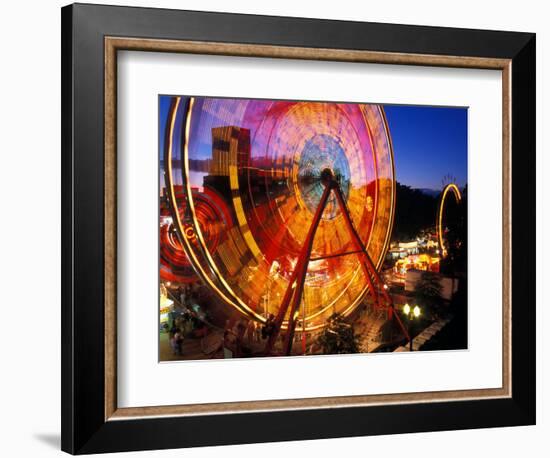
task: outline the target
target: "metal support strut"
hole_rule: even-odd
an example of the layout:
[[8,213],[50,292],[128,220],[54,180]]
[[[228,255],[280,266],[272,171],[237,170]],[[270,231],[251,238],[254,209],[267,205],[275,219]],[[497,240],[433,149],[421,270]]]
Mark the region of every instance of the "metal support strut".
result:
[[[360,255],[361,263],[367,282],[369,291],[377,307],[387,307],[389,319],[395,318],[405,337],[409,340],[409,333],[399,317],[394,311],[394,304],[384,287],[383,283],[351,219],[339,184],[330,169],[324,169],[321,175],[322,182],[325,187],[308,232],[294,270],[291,275],[287,289],[273,323],[273,331],[268,338],[264,354],[272,354],[273,348],[280,333],[283,322],[288,311],[287,331],[284,340],[284,354],[288,356],[291,352],[297,320],[299,306],[301,301],[309,262],[311,258],[311,252],[315,235],[331,192],[334,192],[346,225],[356,248],[354,252]],[[381,296],[385,304],[381,304],[380,296]]]

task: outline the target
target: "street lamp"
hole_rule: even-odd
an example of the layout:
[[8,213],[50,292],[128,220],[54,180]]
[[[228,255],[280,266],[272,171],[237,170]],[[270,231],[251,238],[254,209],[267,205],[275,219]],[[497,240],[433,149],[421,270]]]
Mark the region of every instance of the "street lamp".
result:
[[409,345],[409,350],[413,352],[413,345],[412,326],[412,322],[414,318],[418,318],[421,313],[420,307],[416,304],[412,309],[407,302],[403,307],[403,312],[408,318],[408,323]]

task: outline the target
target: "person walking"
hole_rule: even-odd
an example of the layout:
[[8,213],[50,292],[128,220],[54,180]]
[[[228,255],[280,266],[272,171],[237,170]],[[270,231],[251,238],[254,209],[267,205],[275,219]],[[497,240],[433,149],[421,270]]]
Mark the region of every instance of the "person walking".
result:
[[175,333],[171,340],[172,347],[174,356],[181,356],[182,354],[182,348],[183,338],[182,334],[178,329]]
[[247,327],[247,338],[248,344],[251,349],[254,341],[255,333],[255,321],[253,320],[249,320]]
[[169,336],[170,340],[174,337],[175,333],[179,330],[178,329],[175,318],[172,322],[172,325],[170,329],[169,330]]

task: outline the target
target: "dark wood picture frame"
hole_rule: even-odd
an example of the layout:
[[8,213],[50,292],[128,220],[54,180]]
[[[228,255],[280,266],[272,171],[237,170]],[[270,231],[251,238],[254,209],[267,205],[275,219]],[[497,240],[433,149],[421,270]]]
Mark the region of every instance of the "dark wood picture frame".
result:
[[[535,34],[475,30],[184,11],[77,4],[62,8],[62,449],[73,454],[385,434],[535,424]],[[272,401],[124,409],[117,408],[116,395],[116,63],[117,50],[135,50],[280,58],[499,69],[503,75],[503,385],[500,389],[453,392]]]

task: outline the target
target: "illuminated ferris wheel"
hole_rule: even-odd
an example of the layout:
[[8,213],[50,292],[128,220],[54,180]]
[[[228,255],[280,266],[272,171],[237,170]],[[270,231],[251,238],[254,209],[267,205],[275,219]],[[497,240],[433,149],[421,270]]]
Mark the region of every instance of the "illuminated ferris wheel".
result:
[[[376,105],[237,99],[174,97],[169,111],[164,156],[166,185],[176,232],[194,270],[224,304],[259,322],[271,321],[276,328],[273,339],[284,329],[288,354],[295,327],[307,332],[322,328],[334,313],[350,316],[368,292],[377,304],[392,310],[393,305],[377,273],[386,253],[393,225],[395,202],[395,183],[392,145],[382,107]],[[208,212],[201,210],[207,200]]]
[[445,229],[444,220],[444,213],[447,200],[449,195],[454,196],[455,201],[458,205],[462,199],[462,195],[458,186],[454,183],[449,183],[444,186],[441,194],[438,207],[437,216],[436,227],[438,242],[439,247],[442,258],[444,258],[448,255],[446,244],[444,238]]

